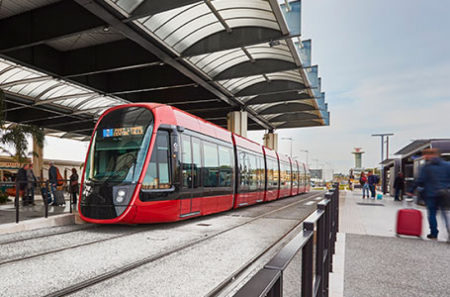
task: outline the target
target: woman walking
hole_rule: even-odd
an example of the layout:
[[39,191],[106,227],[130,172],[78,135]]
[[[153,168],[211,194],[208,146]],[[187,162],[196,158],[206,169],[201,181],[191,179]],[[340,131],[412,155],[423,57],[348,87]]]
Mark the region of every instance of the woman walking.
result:
[[78,176],[77,172],[75,168],[72,168],[72,174],[70,177],[70,192],[72,196],[72,204],[77,204],[77,194],[79,190],[78,177]]
[[369,186],[367,178],[364,172],[361,173],[360,181],[361,187],[362,185],[363,197],[361,198],[365,199],[367,192],[367,198],[369,198]]

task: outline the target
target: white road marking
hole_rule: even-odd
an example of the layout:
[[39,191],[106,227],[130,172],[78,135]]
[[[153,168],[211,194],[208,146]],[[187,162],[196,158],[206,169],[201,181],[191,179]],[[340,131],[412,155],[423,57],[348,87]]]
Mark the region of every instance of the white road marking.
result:
[[306,205],[311,205],[317,202],[313,201],[310,201],[303,204]]

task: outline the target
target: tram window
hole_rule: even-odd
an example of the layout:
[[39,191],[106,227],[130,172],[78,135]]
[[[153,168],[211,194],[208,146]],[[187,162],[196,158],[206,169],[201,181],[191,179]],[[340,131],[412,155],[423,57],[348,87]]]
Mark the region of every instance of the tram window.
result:
[[156,141],[153,150],[151,158],[143,183],[142,188],[145,189],[167,189],[171,187],[170,178],[170,163],[169,159],[170,155],[169,148],[170,147],[169,140],[169,133],[166,131],[158,131]]
[[182,146],[182,183],[183,187],[191,188],[192,184],[192,159],[191,140],[190,136],[184,135],[181,136]]
[[246,187],[248,183],[247,182],[247,177],[248,179],[247,172],[247,166],[246,161],[247,155],[245,152],[241,151],[239,151],[239,170],[240,174],[239,183],[239,187],[242,189]]
[[272,168],[274,173],[273,176],[273,186],[278,187],[279,179],[280,176],[279,175],[278,161],[274,160],[272,162]]
[[193,176],[194,188],[202,187],[201,186],[201,157],[201,142],[198,138],[192,137],[192,142],[193,162],[193,170],[192,172]]
[[219,147],[219,157],[220,165],[219,182],[219,186],[224,187],[230,187],[231,185],[232,173],[232,152],[231,148],[220,146]]
[[249,182],[249,188],[251,191],[255,191],[257,188],[258,181],[257,177],[257,173],[256,156],[252,154],[248,154],[248,162]]
[[273,176],[272,161],[269,159],[267,159],[267,182],[268,188],[272,187],[273,179],[274,178]]
[[217,145],[209,143],[204,141],[203,144],[204,151],[203,149],[204,163],[204,187],[218,187],[219,173],[219,165]]

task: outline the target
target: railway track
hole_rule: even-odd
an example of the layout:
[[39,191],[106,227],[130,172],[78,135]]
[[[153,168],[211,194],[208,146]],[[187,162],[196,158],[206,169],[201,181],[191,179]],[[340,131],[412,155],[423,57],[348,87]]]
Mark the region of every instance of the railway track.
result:
[[[146,232],[152,229],[151,226],[150,228],[146,228],[118,235],[113,236],[106,238],[95,240],[65,247],[57,249],[53,249],[48,251],[27,256],[16,259],[13,259],[4,261],[0,261],[0,267],[7,264],[15,263],[47,255],[68,250],[77,248],[79,247],[91,245],[121,238],[134,235],[139,233]],[[95,226],[91,229],[98,228],[102,228],[104,229],[108,227],[106,226]],[[42,236],[34,238],[33,239],[39,238],[43,238],[48,237],[53,235],[46,236]],[[85,231],[85,229],[81,229],[83,230],[78,230],[78,232]],[[21,240],[17,240],[12,243],[16,243]],[[65,234],[63,231],[59,234]],[[71,233],[70,231],[65,233]],[[76,230],[72,232],[77,232]],[[87,228],[90,229],[92,228]],[[32,239],[27,239],[30,240]]]
[[[135,261],[131,263],[99,275],[45,295],[46,297],[61,296],[66,296],[100,283],[142,266],[153,262],[183,250],[207,241],[220,235],[256,221],[288,208],[323,195],[323,191],[319,193],[312,193],[304,199],[285,205],[253,218],[252,219],[229,228],[217,232],[209,236],[194,240],[190,242],[176,246],[163,252]],[[212,297],[215,292],[219,292],[229,284],[235,277],[239,275],[259,259],[269,250],[279,243],[285,237],[301,224],[301,220],[277,241],[268,248],[246,264],[207,295]]]
[[0,245],[4,245],[31,240],[39,239],[48,237],[61,235],[66,234],[83,231],[91,229],[95,229],[105,227],[104,225],[86,225],[86,226],[78,228],[73,230],[69,230],[60,232],[45,234],[37,236],[33,236],[25,237],[8,241],[1,241],[0,239]]

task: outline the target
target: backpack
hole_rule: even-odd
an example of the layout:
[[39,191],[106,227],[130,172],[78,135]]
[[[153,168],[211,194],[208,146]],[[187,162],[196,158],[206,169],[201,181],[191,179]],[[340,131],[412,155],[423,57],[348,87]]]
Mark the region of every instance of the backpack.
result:
[[380,177],[378,175],[374,175],[375,183],[375,184],[379,184],[380,182]]
[[56,166],[55,169],[56,167],[57,177],[57,184],[58,186],[62,186],[64,182],[63,181],[62,182],[63,178],[58,168]]

